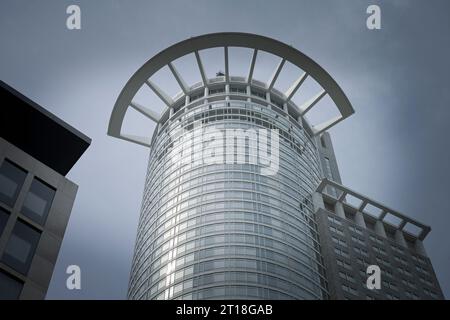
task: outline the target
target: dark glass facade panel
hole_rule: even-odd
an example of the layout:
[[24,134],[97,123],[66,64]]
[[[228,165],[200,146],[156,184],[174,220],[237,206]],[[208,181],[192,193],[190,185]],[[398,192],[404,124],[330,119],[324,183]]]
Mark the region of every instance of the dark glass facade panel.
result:
[[40,236],[40,232],[23,222],[17,221],[12,233],[7,243],[2,259],[3,262],[17,271],[23,274],[27,274],[33,258]]
[[40,224],[45,224],[46,219],[52,203],[55,193],[54,189],[38,179],[35,178],[32,183],[24,201],[21,213]]
[[13,164],[13,163],[5,159],[0,167],[0,201],[11,207],[13,207],[22,186],[27,174],[26,171]]
[[7,211],[0,207],[0,238],[3,233],[3,231],[7,223],[9,217],[9,213]]
[[4,272],[0,270],[0,300],[7,300],[18,299],[22,290],[23,284],[22,282]]

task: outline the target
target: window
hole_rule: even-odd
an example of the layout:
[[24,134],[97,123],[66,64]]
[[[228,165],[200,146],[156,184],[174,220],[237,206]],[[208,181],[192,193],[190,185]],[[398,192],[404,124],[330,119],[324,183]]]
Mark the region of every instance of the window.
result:
[[352,266],[348,263],[339,259],[337,259],[337,265],[338,265],[348,270],[352,270]]
[[405,294],[408,299],[412,299],[416,300],[420,298],[419,297],[418,295],[414,293],[409,291],[405,291]]
[[330,230],[333,232],[338,234],[339,235],[343,236],[344,234],[342,229],[336,228],[332,226],[330,226]]
[[[363,266],[367,266],[371,264],[369,260],[367,260],[364,258],[359,258],[358,256],[357,261],[357,262],[363,265]],[[366,274],[365,270],[364,273],[365,274]]]
[[370,235],[370,239],[375,243],[377,243],[383,245],[383,240],[379,238],[372,235]]
[[398,262],[402,264],[407,265],[407,261],[403,258],[399,256],[395,256],[394,259]]
[[361,248],[355,247],[354,246],[354,251],[366,257],[368,257],[368,253],[367,250]]
[[429,274],[427,270],[424,268],[418,265],[415,266],[415,267],[417,271],[418,271],[425,274]]
[[424,258],[414,255],[411,256],[414,261],[419,262],[426,265],[426,260]]
[[392,250],[398,253],[403,254],[403,249],[399,247],[395,246],[391,246]]
[[430,286],[433,286],[432,280],[431,282],[430,280],[423,277],[420,277],[420,281]]
[[393,278],[393,276],[392,272],[388,270],[384,270],[384,272],[388,277]]
[[348,281],[354,283],[355,281],[353,276],[347,273],[341,272],[339,272],[339,276],[343,279]]
[[15,165],[10,161],[5,159],[2,164],[0,168],[0,200],[10,207],[13,207],[22,186],[27,174],[24,170]]
[[9,213],[5,210],[0,207],[0,238],[6,225],[9,217]]
[[402,283],[407,286],[412,287],[410,288],[416,289],[416,288],[415,284],[411,281],[406,279],[402,279]]
[[376,252],[381,254],[386,255],[386,251],[382,248],[376,247],[378,246],[373,246],[372,249]]
[[355,289],[351,287],[346,285],[342,285],[343,292],[344,291],[354,295],[357,295],[357,293],[356,289]]
[[348,252],[339,248],[334,248],[335,253],[344,257],[349,258],[349,256]]
[[389,300],[398,300],[400,299],[396,296],[388,293],[386,295]]
[[2,259],[2,261],[19,272],[25,274],[27,273],[31,264],[40,236],[40,232],[21,221],[17,221],[12,233],[7,243]]
[[384,260],[382,257],[378,256],[376,258],[377,262],[378,262],[384,265],[384,266],[391,267],[391,265],[390,261]]
[[45,224],[46,219],[52,203],[55,194],[55,190],[40,180],[35,178],[33,180],[29,190],[27,194],[21,211],[24,215],[28,217],[34,221],[41,224]]
[[420,257],[418,257],[419,261],[424,264],[428,263],[427,262],[424,258]]
[[365,246],[365,242],[360,238],[356,237],[352,235],[351,237],[354,242],[359,244]]
[[432,297],[433,299],[437,299],[438,298],[436,294],[433,292],[427,289],[424,289],[425,294]]
[[408,270],[410,269],[399,267],[398,266],[397,271],[401,274],[405,274],[403,275],[411,276],[411,272]]
[[345,240],[340,239],[333,236],[332,239],[332,241],[339,245],[346,247],[347,247],[347,244]]
[[353,226],[349,226],[349,229],[356,233],[360,235],[364,235],[363,234],[362,230]]
[[342,225],[342,222],[338,219],[334,217],[330,216],[327,217],[330,222],[340,226]]
[[0,270],[0,300],[5,300],[18,299],[22,290],[23,284],[21,281]]
[[390,281],[382,281],[382,285],[385,287],[390,288],[392,290],[398,291],[397,290],[397,285],[394,283]]

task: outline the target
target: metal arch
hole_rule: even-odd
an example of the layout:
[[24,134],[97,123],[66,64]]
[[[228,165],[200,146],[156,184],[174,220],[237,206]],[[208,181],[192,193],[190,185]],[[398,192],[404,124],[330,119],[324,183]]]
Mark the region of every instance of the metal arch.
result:
[[[252,48],[256,50],[261,50],[270,53],[290,62],[303,70],[307,75],[312,77],[318,82],[333,101],[340,112],[341,116],[312,128],[315,134],[317,134],[325,130],[354,113],[353,107],[340,87],[328,73],[313,60],[293,47],[274,39],[258,35],[246,33],[242,33],[226,32],[227,33],[213,33],[190,38],[175,44],[165,49],[157,54],[149,60],[140,68],[136,72],[129,80],[119,95],[112,112],[108,128],[108,135],[125,140],[130,141],[129,137],[121,135],[121,128],[127,110],[131,103],[132,99],[144,83],[154,74],[163,67],[169,64],[178,58],[190,53],[195,53],[201,50],[217,47],[239,47]],[[143,145],[141,140],[136,142]]]

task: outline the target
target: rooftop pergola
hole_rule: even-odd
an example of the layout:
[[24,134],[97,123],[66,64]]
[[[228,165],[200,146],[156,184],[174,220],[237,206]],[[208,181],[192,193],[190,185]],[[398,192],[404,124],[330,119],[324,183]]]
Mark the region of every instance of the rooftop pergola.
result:
[[[150,137],[145,137],[128,135],[121,132],[124,118],[128,108],[133,108],[151,120],[158,123],[161,119],[183,96],[188,97],[194,89],[198,90],[198,84],[189,85],[185,80],[173,62],[179,58],[193,53],[201,78],[201,87],[207,88],[218,83],[217,78],[213,81],[207,77],[202,59],[198,51],[213,48],[223,48],[225,69],[222,76],[219,80],[227,85],[233,82],[250,86],[258,82],[261,89],[261,82],[253,79],[257,57],[260,52],[266,52],[277,56],[279,60],[270,78],[262,85],[262,89],[268,94],[272,93],[281,98],[284,106],[288,105],[295,110],[295,114],[302,117],[312,109],[322,99],[327,95],[329,96],[339,111],[339,115],[311,127],[312,135],[318,135],[354,113],[352,106],[342,90],[329,74],[314,61],[293,47],[273,39],[257,35],[244,33],[214,33],[191,38],[180,42],[162,51],[146,62],[129,80],[118,97],[111,116],[107,134],[114,137],[150,147]],[[241,75],[230,75],[229,50],[232,46],[253,49],[247,74]],[[168,67],[181,90],[182,94],[172,97],[150,79],[153,75],[166,66]],[[278,91],[275,87],[276,82],[287,60],[303,71],[285,92]],[[321,86],[321,90],[301,105],[297,106],[292,102],[292,98],[309,76]],[[143,86],[154,92],[163,103],[165,107],[162,113],[158,113],[154,107],[140,104],[134,98],[136,94]]]

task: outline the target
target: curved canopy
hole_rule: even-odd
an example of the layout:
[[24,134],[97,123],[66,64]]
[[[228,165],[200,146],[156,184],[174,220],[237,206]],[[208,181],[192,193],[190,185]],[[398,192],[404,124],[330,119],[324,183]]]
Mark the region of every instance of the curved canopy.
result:
[[206,78],[202,62],[198,51],[206,49],[224,47],[225,67],[225,81],[229,82],[230,78],[228,64],[228,47],[243,47],[253,49],[253,55],[250,65],[250,70],[247,76],[247,83],[251,82],[255,62],[258,51],[264,51],[280,57],[280,61],[272,77],[266,85],[266,90],[270,92],[286,60],[305,71],[284,94],[285,103],[289,101],[307,77],[312,77],[324,90],[314,97],[298,110],[301,115],[309,111],[324,95],[328,94],[338,108],[340,116],[311,127],[314,134],[319,134],[354,113],[352,106],[343,91],[328,73],[314,61],[296,49],[279,41],[259,35],[244,33],[213,33],[187,39],[171,46],[157,54],[145,63],[129,80],[121,92],[116,102],[109,122],[108,135],[143,145],[149,146],[149,138],[132,136],[121,134],[122,124],[127,110],[130,106],[156,122],[162,117],[157,112],[133,102],[133,98],[143,85],[149,86],[165,104],[167,110],[174,101],[151,81],[148,79],[164,66],[168,66],[184,93],[189,94],[190,88],[184,81],[172,63],[174,60],[193,52],[195,55],[204,86],[208,86],[208,79]]

